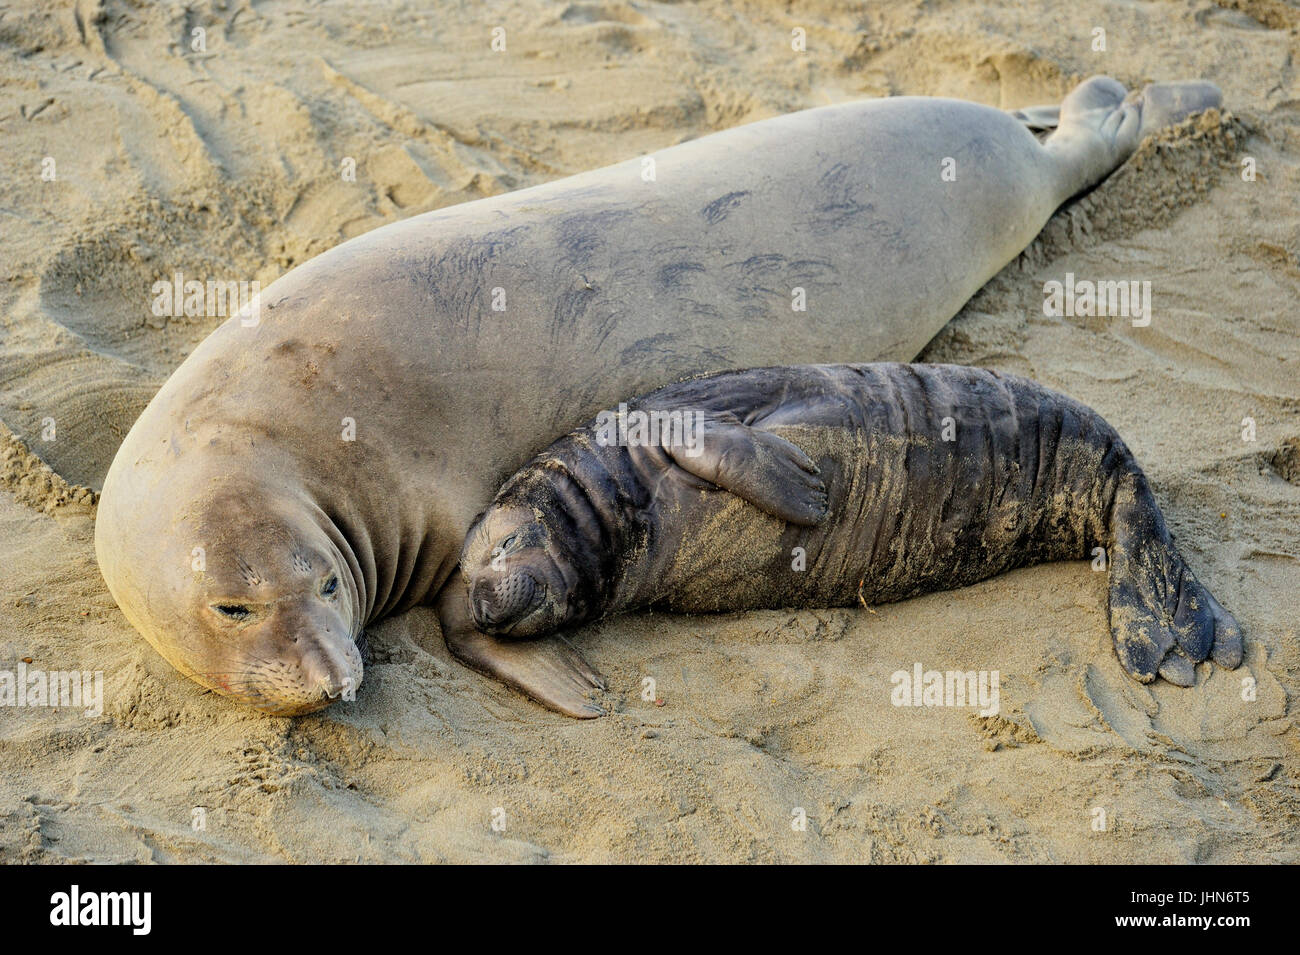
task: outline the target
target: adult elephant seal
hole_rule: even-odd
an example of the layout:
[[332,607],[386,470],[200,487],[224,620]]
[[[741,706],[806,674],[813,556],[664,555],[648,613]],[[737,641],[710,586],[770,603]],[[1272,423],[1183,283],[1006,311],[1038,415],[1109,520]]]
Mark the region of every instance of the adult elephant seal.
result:
[[[398,222],[338,246],[269,285],[252,314],[230,319],[200,345],[160,390],[126,438],[105,478],[95,544],[103,576],[127,617],[176,668],[205,686],[280,715],[306,712],[352,694],[363,672],[355,642],[366,624],[439,596],[454,571],[465,531],[508,473],[559,434],[624,395],[642,393],[692,373],[780,362],[911,358],[979,287],[1026,246],[1061,203],[1102,179],[1134,151],[1144,133],[1219,102],[1218,90],[1205,84],[1154,86],[1130,96],[1109,78],[1093,78],[1065,98],[1055,132],[1041,143],[1026,127],[1052,121],[1051,111],[1021,118],[976,104],[928,98],[883,99],[815,109],[730,130],[606,169]],[[455,627],[456,601],[439,602],[450,649],[459,659],[564,712],[581,712],[598,677],[563,640],[512,642]]]
[[695,613],[769,608],[871,605],[970,584],[1023,565],[1091,556],[1101,546],[1109,564],[1109,615],[1115,650],[1126,672],[1144,684],[1160,676],[1185,687],[1195,683],[1195,664],[1209,658],[1234,669],[1243,657],[1237,622],[1197,580],[1176,549],[1144,474],[1116,431],[1088,407],[1024,378],[963,366],[880,364],[761,368],[691,379],[630,402],[560,439],[511,478],[468,533],[461,560],[469,609],[477,629],[510,638],[534,637],[620,611],[648,607]]

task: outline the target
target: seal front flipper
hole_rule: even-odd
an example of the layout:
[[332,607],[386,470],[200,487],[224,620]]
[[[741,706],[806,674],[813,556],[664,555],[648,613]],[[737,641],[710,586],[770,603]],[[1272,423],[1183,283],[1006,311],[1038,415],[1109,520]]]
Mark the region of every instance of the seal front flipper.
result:
[[602,716],[606,711],[591,700],[593,693],[607,689],[605,679],[561,636],[512,641],[483,633],[475,629],[464,586],[455,575],[443,589],[438,601],[437,610],[448,650],[465,665],[505,684],[552,710],[574,718],[587,719]]
[[1158,675],[1178,686],[1192,686],[1195,681],[1195,665],[1209,658],[1226,669],[1236,669],[1243,656],[1242,634],[1235,619],[1197,579],[1178,552],[1144,476],[1138,471],[1128,476],[1118,489],[1111,513],[1111,534],[1109,614],[1116,653],[1125,669],[1138,681],[1149,684]]
[[825,520],[828,507],[827,491],[814,462],[796,445],[772,433],[747,426],[730,414],[705,413],[695,442],[664,442],[663,449],[679,467],[691,474],[745,499],[767,513],[796,525],[815,526]]

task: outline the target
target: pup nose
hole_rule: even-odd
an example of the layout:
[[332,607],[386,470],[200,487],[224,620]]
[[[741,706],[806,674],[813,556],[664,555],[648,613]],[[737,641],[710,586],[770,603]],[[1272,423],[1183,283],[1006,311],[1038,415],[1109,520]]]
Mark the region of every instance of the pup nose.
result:
[[498,630],[509,626],[523,617],[538,604],[544,589],[528,571],[519,571],[496,580],[480,579],[474,585],[471,595],[471,609],[476,625],[486,631]]

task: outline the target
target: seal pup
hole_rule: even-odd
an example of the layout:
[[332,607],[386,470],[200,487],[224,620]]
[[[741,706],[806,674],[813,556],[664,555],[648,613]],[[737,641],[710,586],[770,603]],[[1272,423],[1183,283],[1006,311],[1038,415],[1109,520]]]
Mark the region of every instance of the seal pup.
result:
[[129,621],[178,670],[214,690],[276,714],[304,713],[351,695],[364,676],[355,643],[366,625],[421,603],[435,603],[453,655],[564,710],[581,707],[598,677],[563,640],[505,641],[462,626],[453,575],[466,530],[508,474],[557,436],[628,394],[641,394],[692,373],[779,363],[912,358],[973,293],[1030,243],[1058,206],[1118,168],[1146,133],[1220,101],[1210,84],[1157,85],[1129,94],[1118,82],[1100,76],[1084,82],[1062,101],[1055,131],[1040,142],[1021,120],[1001,110],[955,100],[901,97],[822,107],[731,129],[601,170],[421,215],[366,233],[306,262],[264,289],[255,308],[220,325],[179,367],[131,428],[106,475],[97,517],[96,552],[105,581]]
[[1236,621],[1199,582],[1179,553],[1142,470],[1114,428],[1080,402],[1022,377],[964,366],[883,363],[758,368],[690,379],[627,402],[557,441],[508,480],[468,533],[460,560],[466,597],[477,629],[513,639],[535,637],[621,611],[649,607],[692,613],[771,608],[871,605],[968,585],[1017,567],[1104,554],[1109,570],[1109,618],[1115,651],[1125,671],[1143,684],[1160,676],[1183,687],[1195,683],[1195,664],[1208,658],[1231,670],[1242,661],[1242,637]]

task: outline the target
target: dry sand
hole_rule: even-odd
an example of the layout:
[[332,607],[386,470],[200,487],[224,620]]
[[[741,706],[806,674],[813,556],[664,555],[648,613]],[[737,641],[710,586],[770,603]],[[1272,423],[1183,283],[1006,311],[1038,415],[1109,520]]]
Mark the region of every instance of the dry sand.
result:
[[[1300,86],[1293,63],[1300,12],[1275,0],[1008,2],[737,3],[295,3],[0,0],[0,416],[0,435],[0,665],[105,671],[105,713],[0,709],[0,861],[570,861],[1300,862],[1300,756],[1291,702],[1300,691]],[[262,717],[180,679],[129,627],[102,584],[92,555],[94,493],[123,434],[159,384],[218,320],[153,318],[148,288],[174,271],[270,280],[341,240],[405,216],[603,165],[740,123],[829,102],[894,94],[954,95],[1004,107],[1056,102],[1080,78],[1098,71],[1126,82],[1201,77],[1221,84],[1231,117],[1212,116],[1146,147],[1119,175],[1064,213],[939,336],[924,356],[1024,372],[1090,403],[1114,423],[1144,463],[1190,563],[1245,626],[1249,653],[1237,674],[1203,667],[1196,689],[1132,684],[1114,660],[1106,626],[1104,577],[1082,563],[1032,568],[967,589],[867,611],[773,612],[711,618],[634,616],[591,627],[579,640],[614,685],[615,716],[583,724],[548,713],[451,661],[425,610],[380,625],[360,700],[298,721]],[[927,667],[999,670],[1001,716],[891,706],[889,675],[918,661]],[[1065,276],[1151,280],[1156,319],[1145,329],[1121,319],[1044,318],[1042,283]],[[642,677],[654,676],[663,706],[640,700]],[[490,53],[491,27],[506,27],[507,52]],[[807,30],[807,53],[790,50],[792,28]],[[1107,53],[1091,50],[1093,28],[1106,29]],[[1256,160],[1256,181],[1241,179],[1242,156]],[[356,159],[356,183],[339,176],[345,157]],[[205,30],[206,53],[189,49],[195,28]],[[55,159],[57,179],[41,180],[42,158]],[[192,808],[206,808],[206,829],[191,828]],[[1243,418],[1256,421],[1257,441],[1242,440]],[[1242,700],[1242,677],[1255,679],[1255,700]],[[807,811],[807,831],[791,828],[795,808]]]

